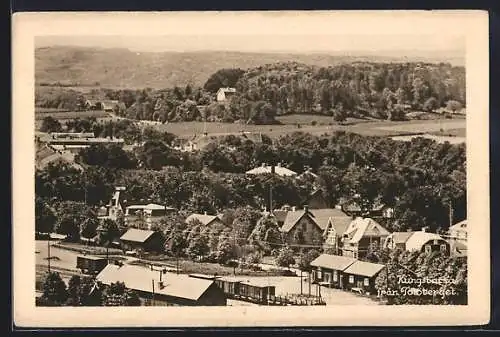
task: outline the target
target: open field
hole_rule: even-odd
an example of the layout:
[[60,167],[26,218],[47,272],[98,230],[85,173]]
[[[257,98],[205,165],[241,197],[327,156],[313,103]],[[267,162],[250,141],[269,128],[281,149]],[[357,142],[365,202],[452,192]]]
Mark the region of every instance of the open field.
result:
[[454,130],[461,129],[465,129],[466,122],[465,119],[454,119],[452,120],[442,120],[438,121],[432,120],[426,121],[420,120],[410,121],[410,122],[379,126],[377,127],[378,129],[394,131],[399,132],[421,132],[425,133],[434,132],[439,132],[442,128],[443,130],[454,129]]
[[[330,125],[326,123],[327,119],[331,121],[331,118],[326,116],[312,116],[296,115],[294,116],[281,116],[277,118],[284,124],[278,125],[246,125],[227,123],[206,123],[206,130],[209,136],[222,136],[244,132],[260,132],[273,138],[277,138],[281,135],[298,131],[311,133],[317,135],[339,131],[352,132],[368,136],[391,136],[417,134],[426,133],[434,131],[438,131],[442,128],[446,130],[451,129],[456,130],[465,129],[465,119],[448,120],[438,123],[434,120],[416,120],[397,122],[374,120],[348,120],[349,125],[341,125],[333,123]],[[202,134],[204,129],[204,122],[182,122],[158,125],[158,129],[173,133],[180,137],[191,137]],[[316,125],[310,125],[313,120],[317,121]],[[298,123],[302,127],[297,127]]]
[[401,141],[410,141],[415,138],[420,137],[433,140],[439,143],[443,143],[448,142],[451,144],[457,144],[466,143],[466,139],[465,137],[455,136],[443,136],[428,134],[422,134],[420,135],[416,135],[400,136],[390,137],[394,140]]
[[[281,277],[277,276],[261,277],[256,277],[248,276],[246,277],[235,277],[240,280],[263,285],[272,285],[276,286],[276,296],[285,296],[288,294],[301,294],[301,277]],[[367,297],[361,296],[348,291],[330,288],[321,287],[320,292],[327,305],[379,305],[379,302],[373,300]],[[309,284],[304,279],[302,286],[302,292],[306,294],[309,293]],[[311,283],[311,294],[315,295],[318,290],[318,286]]]
[[44,118],[49,116],[59,120],[71,119],[80,118],[93,117],[98,118],[107,117],[111,116],[107,112],[103,111],[62,111],[58,110],[48,111],[41,112],[36,110],[39,108],[35,108],[35,120],[43,120]]
[[444,129],[443,132],[439,131],[435,132],[428,133],[434,135],[439,136],[458,137],[466,137],[466,129],[464,128],[458,128],[456,129]]
[[[442,120],[415,120],[394,122],[382,120],[348,118],[342,125],[333,121],[332,117],[319,115],[296,115],[277,116],[277,120],[282,124],[274,125],[250,125],[234,123],[202,122],[179,122],[154,125],[158,130],[169,132],[183,138],[189,138],[202,135],[205,130],[209,136],[219,137],[247,132],[252,133],[261,133],[275,139],[282,135],[294,132],[305,132],[317,135],[327,134],[337,131],[343,131],[356,133],[367,136],[380,136],[384,137],[422,134],[426,133],[438,136],[450,136],[465,137],[466,120],[462,118]],[[39,128],[44,117],[49,116],[56,118],[61,122],[76,118],[95,117],[99,120],[113,119],[112,115],[103,111],[67,111],[65,112],[48,112],[35,114],[35,127]]]
[[54,113],[67,112],[70,110],[66,109],[50,108],[39,107],[35,107],[35,114],[42,113]]

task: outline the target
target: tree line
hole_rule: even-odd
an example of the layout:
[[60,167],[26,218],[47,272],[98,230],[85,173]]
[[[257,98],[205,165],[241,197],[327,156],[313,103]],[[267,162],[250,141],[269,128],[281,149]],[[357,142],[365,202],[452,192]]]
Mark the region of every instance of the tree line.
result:
[[[311,66],[292,62],[265,65],[245,70],[237,69],[222,69],[211,75],[202,88],[189,85],[157,90],[147,88],[140,90],[93,89],[88,95],[73,89],[49,87],[36,87],[35,105],[40,107],[76,110],[82,107],[86,97],[99,97],[118,101],[124,104],[116,107],[116,114],[133,119],[167,122],[196,121],[206,120],[211,121],[268,124],[276,123],[275,116],[296,113],[330,115],[340,122],[347,117],[371,117],[380,119],[403,120],[407,109],[432,111],[445,106],[450,110],[458,110],[466,104],[465,89],[465,69],[448,64],[404,63],[361,63],[343,64],[326,67]],[[229,104],[216,102],[215,95],[218,88],[233,85],[237,91]]]
[[140,298],[136,292],[127,288],[123,282],[118,282],[105,286],[91,277],[82,277],[78,275],[71,276],[67,286],[58,272],[50,272],[45,275],[41,288],[42,294],[36,301],[36,306],[141,306]]
[[[107,202],[115,186],[126,186],[131,200],[147,200],[192,212],[206,212],[214,214],[228,208],[248,206],[261,210],[269,204],[269,188],[273,186],[273,202],[276,208],[285,205],[301,206],[306,203],[309,195],[316,189],[320,189],[323,196],[332,205],[354,198],[367,209],[380,202],[395,208],[394,222],[386,224],[390,229],[403,230],[429,226],[434,230],[448,228],[450,207],[453,211],[453,223],[466,218],[466,196],[465,145],[441,144],[428,139],[418,138],[408,142],[399,142],[381,137],[369,137],[343,132],[319,136],[299,132],[281,137],[271,144],[256,142],[236,136],[225,137],[199,151],[182,152],[173,147],[175,140],[168,134],[164,136],[165,140],[149,140],[128,153],[118,146],[92,146],[81,151],[75,159],[86,168],[83,172],[62,163],[51,165],[36,172],[36,196],[49,200],[86,202],[90,205],[99,205]],[[301,174],[309,169],[316,173],[317,177],[305,174],[298,177],[287,177],[259,175],[251,176],[244,172],[261,164],[280,164]]]

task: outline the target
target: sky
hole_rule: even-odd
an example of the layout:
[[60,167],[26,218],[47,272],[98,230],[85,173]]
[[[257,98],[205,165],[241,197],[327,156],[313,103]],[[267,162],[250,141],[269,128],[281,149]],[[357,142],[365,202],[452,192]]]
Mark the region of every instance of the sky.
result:
[[361,52],[386,54],[395,52],[422,53],[459,53],[465,51],[465,39],[459,36],[443,34],[427,35],[423,34],[401,35],[347,35],[275,34],[259,35],[243,34],[241,35],[199,35],[137,36],[124,35],[106,36],[45,36],[36,38],[36,47],[42,47],[58,45],[115,48],[126,48],[133,51],[144,52],[178,51],[178,52],[210,50],[219,51],[265,52],[312,52],[341,53],[345,54]]

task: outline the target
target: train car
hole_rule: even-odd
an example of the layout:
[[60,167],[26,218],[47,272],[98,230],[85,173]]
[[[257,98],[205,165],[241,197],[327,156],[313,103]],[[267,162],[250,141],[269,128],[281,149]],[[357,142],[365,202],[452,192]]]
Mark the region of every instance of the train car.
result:
[[108,264],[108,260],[105,258],[96,256],[80,255],[77,258],[77,263],[76,268],[80,269],[84,274],[88,274],[95,275],[102,271],[106,266]]
[[238,279],[226,278],[216,280],[216,284],[226,293],[228,297],[234,298],[238,298],[247,300],[259,303],[266,303],[271,296],[275,296],[275,286],[261,285],[252,283],[251,281],[246,281]]
[[260,303],[265,303],[270,297],[275,295],[275,286],[264,286],[256,285],[248,283],[240,283],[240,287],[239,292],[240,296],[246,297],[250,299],[254,300]]
[[239,292],[240,286],[240,281],[223,279],[218,279],[214,281],[218,284],[216,285],[224,291],[224,293],[230,297],[234,297],[239,296],[240,290]]

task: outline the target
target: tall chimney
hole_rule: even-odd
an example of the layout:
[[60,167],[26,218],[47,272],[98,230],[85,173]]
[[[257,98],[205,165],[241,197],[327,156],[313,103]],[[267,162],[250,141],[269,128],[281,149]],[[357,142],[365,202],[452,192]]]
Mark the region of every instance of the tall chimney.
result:
[[204,211],[204,215],[207,215],[207,211]]
[[308,205],[304,205],[304,211],[307,212],[309,211]]

